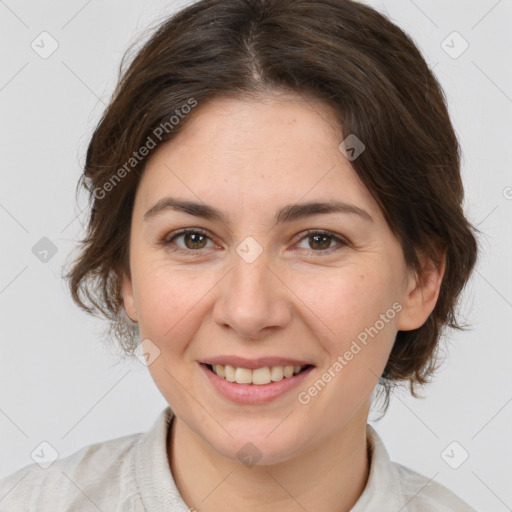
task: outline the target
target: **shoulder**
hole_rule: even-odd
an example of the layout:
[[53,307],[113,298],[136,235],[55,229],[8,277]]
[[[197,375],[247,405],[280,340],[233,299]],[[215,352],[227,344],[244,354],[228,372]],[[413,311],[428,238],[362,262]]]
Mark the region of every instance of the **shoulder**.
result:
[[0,511],[13,512],[35,510],[42,512],[71,509],[76,510],[88,510],[94,508],[93,503],[102,510],[102,505],[110,510],[116,510],[108,507],[130,494],[130,488],[134,487],[133,479],[135,460],[134,451],[143,434],[139,433],[89,445],[68,456],[56,460],[45,469],[36,463],[30,464],[0,480]]
[[401,464],[391,461],[388,453],[381,438],[371,425],[367,424],[367,437],[370,459],[370,472],[366,487],[360,499],[351,512],[385,512],[398,509],[402,512],[476,512],[474,509],[448,489],[434,480],[435,477],[429,478]]
[[390,462],[393,468],[400,486],[400,493],[403,498],[409,505],[405,507],[404,512],[466,512],[477,512],[460,498],[447,488],[439,483],[405,466],[395,462]]

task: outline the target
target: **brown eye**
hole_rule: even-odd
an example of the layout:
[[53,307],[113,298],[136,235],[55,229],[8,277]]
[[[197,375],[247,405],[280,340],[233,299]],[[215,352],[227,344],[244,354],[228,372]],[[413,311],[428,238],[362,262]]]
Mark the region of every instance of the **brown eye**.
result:
[[[201,249],[208,248],[208,242],[211,242],[210,238],[204,233],[196,229],[188,229],[190,230],[185,230],[175,233],[168,237],[163,241],[163,245],[168,246],[177,251],[197,251]],[[178,243],[179,239],[182,241]]]
[[200,249],[205,247],[207,239],[204,235],[197,233],[188,233],[182,235],[185,245],[188,249]]
[[321,252],[340,247],[348,245],[346,241],[333,233],[320,231],[310,231],[300,240],[299,245],[305,241],[307,242],[307,247],[300,247],[313,252]]
[[331,243],[333,238],[325,235],[314,235],[309,237],[310,243],[310,247],[314,249],[326,250],[326,249],[330,248]]

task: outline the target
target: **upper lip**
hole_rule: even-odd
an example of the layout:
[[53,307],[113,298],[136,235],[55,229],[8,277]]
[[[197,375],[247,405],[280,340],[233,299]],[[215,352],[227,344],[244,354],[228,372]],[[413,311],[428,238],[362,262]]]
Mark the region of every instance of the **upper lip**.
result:
[[224,366],[229,365],[234,367],[252,369],[276,366],[301,366],[312,365],[309,362],[301,360],[284,357],[263,357],[252,359],[248,359],[243,357],[226,355],[224,356],[219,356],[206,359],[200,362],[210,365],[220,364]]

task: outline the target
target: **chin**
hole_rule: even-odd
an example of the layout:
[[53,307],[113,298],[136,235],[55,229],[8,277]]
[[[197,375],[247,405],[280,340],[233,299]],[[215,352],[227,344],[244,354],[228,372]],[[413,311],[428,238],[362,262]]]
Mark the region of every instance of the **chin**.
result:
[[233,433],[233,437],[224,436],[220,439],[211,440],[205,439],[215,451],[224,457],[233,461],[238,462],[247,467],[257,466],[274,465],[285,462],[296,457],[301,450],[302,442],[298,435],[293,435],[289,428],[278,431],[280,427],[276,428],[275,422],[271,429],[265,428],[260,429],[253,427],[241,432],[238,435]]

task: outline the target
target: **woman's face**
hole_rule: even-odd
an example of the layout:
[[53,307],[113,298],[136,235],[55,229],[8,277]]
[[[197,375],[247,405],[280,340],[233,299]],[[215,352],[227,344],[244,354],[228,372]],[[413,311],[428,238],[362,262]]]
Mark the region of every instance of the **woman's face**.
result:
[[[406,267],[400,245],[389,229],[378,206],[338,147],[344,138],[334,116],[327,106],[306,102],[296,95],[276,95],[257,102],[217,99],[197,107],[183,131],[151,154],[135,197],[130,240],[130,277],[123,282],[123,296],[127,313],[137,322],[149,356],[149,369],[154,381],[179,419],[205,447],[234,460],[253,450],[262,463],[283,462],[331,440],[342,432],[365,427],[371,393],[383,371],[398,331],[421,327],[435,304],[436,291],[419,306],[414,275]],[[306,370],[291,378],[285,366],[306,366]]]

